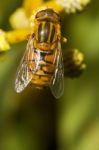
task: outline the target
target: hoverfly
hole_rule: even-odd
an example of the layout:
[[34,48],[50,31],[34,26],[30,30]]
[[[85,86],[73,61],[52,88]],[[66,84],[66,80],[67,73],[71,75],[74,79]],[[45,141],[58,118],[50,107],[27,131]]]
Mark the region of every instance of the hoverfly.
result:
[[60,23],[60,19],[59,14],[54,11],[54,10],[50,8],[46,8],[46,9],[38,11],[35,16],[34,23],[34,32],[29,38],[24,56],[19,67],[19,70],[16,78],[15,85],[15,89],[17,93],[18,93],[24,90],[31,81],[35,87],[41,88],[45,87],[49,87],[51,90],[51,91],[55,98],[59,98],[62,95],[64,87],[64,71],[62,54],[61,45],[62,38],[61,34]]

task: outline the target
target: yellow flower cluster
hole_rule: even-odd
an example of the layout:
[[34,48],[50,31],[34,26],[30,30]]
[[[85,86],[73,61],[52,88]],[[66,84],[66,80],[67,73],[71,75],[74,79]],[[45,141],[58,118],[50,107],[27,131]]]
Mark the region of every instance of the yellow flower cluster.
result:
[[8,42],[6,37],[6,33],[2,30],[0,28],[0,49],[1,51],[5,51],[9,49],[10,47],[9,43]]
[[84,69],[85,71],[86,67],[86,64],[84,62],[84,56],[82,52],[81,52],[77,49],[69,49],[65,52],[64,65],[64,69],[65,67],[64,73],[65,71],[65,76],[71,78],[77,77],[81,75]]
[[19,8],[11,15],[9,20],[12,27],[12,28],[16,29],[27,28],[29,27],[29,20],[24,9],[23,8]]

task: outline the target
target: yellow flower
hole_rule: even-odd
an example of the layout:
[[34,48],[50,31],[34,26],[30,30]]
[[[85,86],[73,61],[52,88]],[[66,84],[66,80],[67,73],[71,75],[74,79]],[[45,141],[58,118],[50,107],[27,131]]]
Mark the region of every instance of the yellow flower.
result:
[[27,28],[29,25],[29,20],[26,14],[24,9],[23,8],[19,8],[11,15],[9,20],[11,25],[14,29]]
[[23,3],[23,5],[22,6],[26,13],[28,17],[30,17],[32,13],[32,11],[36,9],[41,7],[45,2],[42,0],[24,0]]
[[1,29],[0,30],[0,51],[5,51],[11,48],[10,47],[10,46],[6,38],[6,36],[5,32]]
[[84,62],[84,56],[82,52],[81,52],[77,49],[69,49],[65,52],[64,57],[64,63],[65,71],[64,69],[65,73],[65,76],[71,78],[79,77],[86,68],[86,64]]

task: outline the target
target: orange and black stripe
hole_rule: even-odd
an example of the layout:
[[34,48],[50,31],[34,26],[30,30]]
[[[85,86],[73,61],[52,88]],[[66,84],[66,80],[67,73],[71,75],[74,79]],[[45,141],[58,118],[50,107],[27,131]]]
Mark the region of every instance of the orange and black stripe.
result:
[[[40,50],[36,49],[34,51],[34,56],[37,56],[33,58],[35,59],[32,59],[32,62],[29,67],[31,72],[34,72],[33,75],[32,83],[35,84],[44,86],[48,85],[53,74],[55,69],[54,59],[55,55],[54,51],[44,52]],[[35,68],[37,61],[39,62],[36,68]],[[35,69],[35,73],[34,71]]]

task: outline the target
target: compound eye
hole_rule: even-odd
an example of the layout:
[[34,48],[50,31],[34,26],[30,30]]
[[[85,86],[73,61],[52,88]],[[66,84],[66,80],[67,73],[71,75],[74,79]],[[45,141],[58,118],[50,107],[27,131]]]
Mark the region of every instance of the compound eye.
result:
[[39,18],[45,15],[45,11],[41,11],[36,14],[36,18]]

